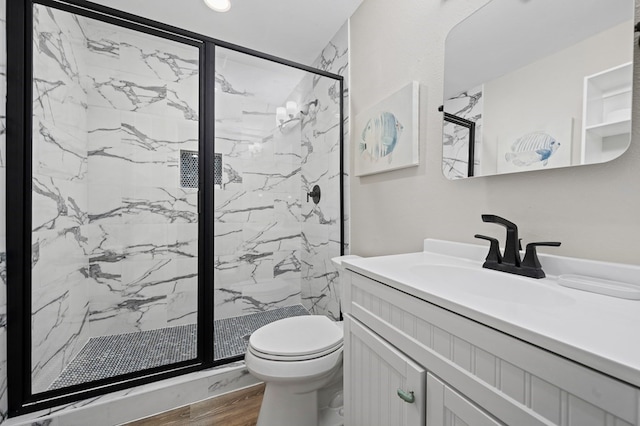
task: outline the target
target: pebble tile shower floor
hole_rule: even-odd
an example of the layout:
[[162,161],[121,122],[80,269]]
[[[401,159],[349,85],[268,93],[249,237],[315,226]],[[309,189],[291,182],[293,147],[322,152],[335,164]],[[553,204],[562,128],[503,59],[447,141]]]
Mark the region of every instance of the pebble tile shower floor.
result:
[[[116,335],[91,338],[49,388],[51,390],[111,377],[118,375],[196,358],[197,327],[194,323],[180,326]],[[293,316],[308,315],[309,313],[301,304],[243,316],[222,319],[214,321],[214,358],[218,360],[243,355],[246,350],[250,334],[262,326],[277,320]]]
[[290,317],[310,314],[302,305],[294,305],[286,307],[277,309],[248,315],[217,320],[214,323],[214,358],[218,360],[240,355],[245,353],[250,334],[261,327],[277,320]]

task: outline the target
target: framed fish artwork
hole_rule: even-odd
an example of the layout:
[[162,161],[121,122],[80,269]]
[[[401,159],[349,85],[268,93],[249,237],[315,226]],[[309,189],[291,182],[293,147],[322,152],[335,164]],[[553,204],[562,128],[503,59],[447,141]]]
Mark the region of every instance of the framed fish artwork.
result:
[[411,82],[375,105],[356,115],[354,137],[355,149],[354,153],[355,161],[355,176],[362,176],[419,165],[419,82]]

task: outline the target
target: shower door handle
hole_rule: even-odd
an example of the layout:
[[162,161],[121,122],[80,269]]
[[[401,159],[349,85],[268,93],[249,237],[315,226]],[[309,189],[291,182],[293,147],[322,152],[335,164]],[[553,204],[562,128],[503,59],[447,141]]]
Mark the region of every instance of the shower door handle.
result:
[[319,186],[315,185],[312,189],[312,191],[307,193],[307,202],[309,202],[310,196],[311,198],[315,204],[318,204],[321,198],[321,191]]

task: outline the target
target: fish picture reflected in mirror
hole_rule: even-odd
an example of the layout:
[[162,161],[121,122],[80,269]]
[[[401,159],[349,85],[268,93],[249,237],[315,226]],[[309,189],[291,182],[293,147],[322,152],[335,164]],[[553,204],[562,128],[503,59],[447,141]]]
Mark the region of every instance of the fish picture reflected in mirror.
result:
[[505,160],[510,163],[516,166],[528,166],[536,163],[540,163],[545,167],[548,163],[550,158],[561,145],[553,136],[543,132],[534,132],[525,135],[515,141],[511,147],[511,152],[505,153]]
[[547,169],[605,162],[622,155],[630,144],[634,31],[634,0],[538,0],[534,1],[492,0],[465,19],[450,31],[445,43],[445,74],[444,79],[442,171],[448,179]]

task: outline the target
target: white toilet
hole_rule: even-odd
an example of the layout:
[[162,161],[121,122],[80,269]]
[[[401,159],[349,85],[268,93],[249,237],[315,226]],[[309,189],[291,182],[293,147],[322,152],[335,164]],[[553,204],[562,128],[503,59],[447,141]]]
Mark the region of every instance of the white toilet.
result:
[[276,321],[260,328],[251,335],[245,358],[246,365],[250,373],[265,382],[266,386],[257,426],[280,426],[284,425],[307,426],[330,426],[342,424],[342,375],[343,335],[342,324],[334,322],[325,316],[317,315],[310,315],[286,318]]

